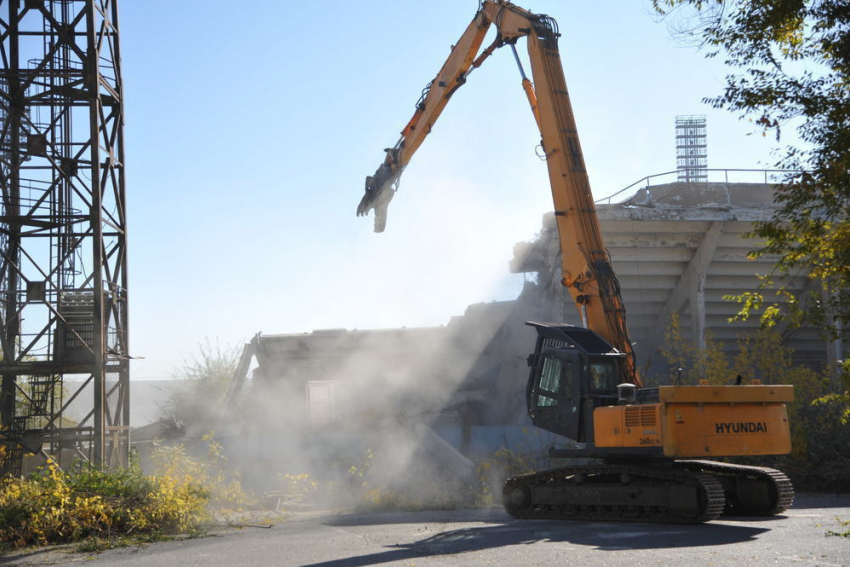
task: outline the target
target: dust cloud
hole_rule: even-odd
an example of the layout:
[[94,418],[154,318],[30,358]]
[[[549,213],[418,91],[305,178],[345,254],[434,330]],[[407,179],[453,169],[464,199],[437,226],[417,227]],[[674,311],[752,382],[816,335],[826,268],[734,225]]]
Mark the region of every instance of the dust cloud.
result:
[[[254,370],[249,389],[237,411],[246,439],[250,439],[243,462],[248,463],[244,475],[246,482],[260,489],[271,490],[276,480],[307,473],[322,485],[337,487],[324,495],[342,507],[354,492],[365,494],[372,500],[391,499],[398,504],[449,505],[472,503],[479,464],[470,446],[473,425],[519,421],[525,370],[510,359],[512,385],[498,384],[499,345],[498,337],[510,312],[505,309],[482,324],[469,324],[458,318],[445,327],[375,331],[319,331],[306,335],[260,337],[258,344],[259,367]],[[457,448],[436,433],[438,429],[461,440]]]
[[[282,335],[263,335],[252,342],[254,362],[239,398],[219,406],[201,428],[213,429],[246,488],[255,492],[307,499],[335,509],[367,504],[378,507],[455,506],[500,502],[500,485],[507,476],[547,465],[544,457],[553,437],[531,427],[525,413],[526,357],[534,347],[535,332],[523,324],[528,320],[552,320],[555,307],[547,287],[527,281],[519,300],[475,304],[443,326],[354,331],[341,329]],[[471,289],[494,290],[507,275],[507,263],[516,238],[507,231],[495,230],[484,199],[472,186],[445,184],[420,212],[419,225],[426,227],[416,238],[416,246],[403,250],[382,244],[381,264],[374,268],[345,266],[349,287],[362,290],[361,299],[373,309],[415,313],[456,301],[453,292],[466,296]],[[417,270],[408,270],[410,263],[448,263],[457,267],[456,281],[427,282]],[[393,210],[387,231],[393,231]]]

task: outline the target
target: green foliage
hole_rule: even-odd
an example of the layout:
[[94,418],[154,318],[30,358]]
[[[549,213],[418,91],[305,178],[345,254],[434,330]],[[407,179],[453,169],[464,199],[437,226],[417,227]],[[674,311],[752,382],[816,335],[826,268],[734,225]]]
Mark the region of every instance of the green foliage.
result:
[[81,551],[97,551],[117,546],[160,540],[172,534],[197,533],[201,523],[211,518],[222,518],[242,510],[251,500],[241,487],[238,476],[227,472],[227,461],[219,444],[208,437],[208,453],[201,457],[190,457],[182,445],[156,447],[152,455],[157,474],[145,476],[135,460],[127,470],[102,471],[80,462],[64,472],[52,464],[40,473],[26,478],[7,478],[0,481],[0,542],[17,547],[31,545],[81,541]]
[[665,340],[661,352],[671,366],[681,371],[681,376],[677,375],[673,381],[681,385],[694,385],[700,383],[700,380],[706,380],[711,384],[728,384],[731,371],[731,366],[722,349],[722,345],[715,343],[708,337],[706,350],[697,348],[694,343],[683,336],[680,321],[678,314],[674,314],[665,332]]
[[241,484],[240,473],[230,467],[221,445],[213,439],[212,433],[202,438],[207,444],[207,454],[197,458],[189,455],[183,444],[170,445],[158,445],[152,455],[156,478],[169,479],[179,485],[193,485],[203,487],[208,510],[215,518],[226,519],[236,513],[242,512],[254,500],[246,493]]
[[308,473],[292,474],[277,474],[281,487],[280,495],[282,500],[289,504],[294,504],[298,505],[315,502],[320,494],[319,487],[319,482]]
[[280,490],[275,492],[284,508],[294,506],[308,506],[331,507],[342,510],[368,511],[417,510],[429,507],[445,507],[434,506],[427,496],[435,486],[420,486],[415,496],[404,487],[405,483],[392,482],[392,475],[380,474],[385,472],[371,449],[367,449],[360,462],[352,464],[336,462],[320,480],[307,473],[295,474],[278,474]]
[[[770,220],[757,223],[752,235],[766,242],[753,256],[777,255],[777,274],[806,275],[815,283],[813,301],[801,297],[795,302],[769,302],[760,291],[741,294],[741,316],[747,317],[756,307],[771,304],[762,317],[763,323],[787,317],[799,319],[801,315],[834,334],[850,323],[850,176],[850,6],[846,0],[715,0],[652,0],[657,12],[669,16],[689,8],[680,35],[708,49],[709,58],[723,53],[726,64],[741,71],[727,76],[724,94],[704,100],[715,107],[727,109],[753,121],[765,134],[774,133],[779,142],[783,127],[794,126],[801,143],[784,147],[775,166],[790,172],[776,191],[775,198],[779,208]],[[771,288],[774,281],[772,277],[763,282],[761,292]]]
[[837,537],[850,538],[850,520],[845,521],[839,521],[839,524],[846,529],[843,531],[838,532],[830,530],[831,531],[827,531],[827,536],[833,536]]
[[[335,496],[334,502],[361,512],[374,511],[417,510],[431,508],[443,508],[452,507],[451,502],[455,495],[447,486],[436,483],[434,479],[427,479],[414,474],[415,480],[407,478],[400,482],[392,482],[388,476],[381,474],[380,465],[370,448],[361,463],[353,465],[347,471],[348,477],[346,483],[334,483],[329,487]],[[417,486],[412,490],[414,481]]]
[[832,393],[822,397],[816,402],[819,404],[834,404],[840,407],[845,407],[844,411],[840,413],[840,420],[842,424],[850,424],[850,359],[841,362],[841,371],[838,378],[841,385],[840,389],[841,393]]
[[53,464],[41,473],[27,478],[7,478],[0,481],[0,541],[16,547],[83,540],[89,538],[108,538],[117,534],[147,535],[185,532],[195,529],[205,516],[206,490],[194,482],[166,477],[146,477],[137,466],[125,471],[105,472],[82,466],[64,473]]
[[[698,384],[700,380],[707,380],[709,384],[732,384],[739,375],[745,385],[757,379],[767,384],[789,384],[794,386],[794,402],[787,407],[791,427],[792,451],[786,462],[796,484],[818,490],[850,490],[850,459],[845,453],[850,442],[850,399],[846,393],[836,394],[830,391],[830,377],[827,371],[820,373],[805,365],[794,364],[791,350],[783,345],[781,336],[774,330],[762,328],[752,336],[737,343],[737,353],[727,354],[719,343],[708,340],[705,349],[698,349],[682,334],[678,318],[673,316],[665,336],[666,344],[662,352],[672,367],[682,369],[681,385]],[[845,372],[845,385],[850,384],[849,373]]]
[[210,417],[218,414],[219,406],[223,403],[228,387],[237,367],[240,352],[237,348],[228,346],[223,347],[208,340],[198,346],[198,352],[177,371],[173,375],[173,379],[181,381],[181,387],[171,394],[163,408],[162,417],[172,417],[188,427],[205,428]]

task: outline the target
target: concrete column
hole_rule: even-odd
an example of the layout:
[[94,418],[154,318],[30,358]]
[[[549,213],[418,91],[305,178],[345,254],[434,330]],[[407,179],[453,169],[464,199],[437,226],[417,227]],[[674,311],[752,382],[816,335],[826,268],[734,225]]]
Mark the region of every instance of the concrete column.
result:
[[[705,290],[706,274],[719,243],[725,223],[724,221],[714,221],[700,242],[678,281],[668,297],[656,320],[656,326],[663,325],[664,318],[670,314],[680,312],[688,301],[691,308],[693,339],[698,348],[705,348],[706,344],[705,329]],[[653,353],[658,345],[660,333],[656,333],[649,341],[645,352]]]
[[706,348],[706,318],[705,295],[706,271],[700,271],[691,278],[690,285],[691,287],[689,300],[691,315],[691,321],[692,337],[696,346],[701,350]]

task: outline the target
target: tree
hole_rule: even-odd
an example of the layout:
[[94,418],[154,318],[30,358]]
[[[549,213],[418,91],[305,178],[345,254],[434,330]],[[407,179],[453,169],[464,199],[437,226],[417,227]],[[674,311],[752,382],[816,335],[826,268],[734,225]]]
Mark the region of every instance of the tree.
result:
[[227,390],[239,360],[239,349],[232,347],[221,347],[218,343],[212,344],[209,339],[204,343],[198,344],[197,353],[172,375],[182,385],[170,395],[163,408],[162,417],[172,418],[186,427],[187,434],[194,435],[200,434],[213,425],[221,410]]
[[777,275],[807,275],[812,283],[805,298],[780,288],[778,293],[791,299],[787,302],[768,302],[764,293],[776,279],[766,278],[762,289],[739,296],[742,318],[755,309],[765,307],[762,323],[769,327],[782,318],[813,321],[835,337],[850,325],[850,176],[850,0],[652,0],[656,10],[666,17],[684,12],[677,34],[705,48],[707,57],[724,56],[726,64],[735,70],[727,76],[724,93],[704,100],[715,108],[727,109],[751,120],[780,143],[784,129],[795,128],[799,141],[779,147],[777,167],[788,172],[776,191],[775,198],[778,208],[770,220],[757,223],[751,235],[766,243],[751,255],[778,255]]

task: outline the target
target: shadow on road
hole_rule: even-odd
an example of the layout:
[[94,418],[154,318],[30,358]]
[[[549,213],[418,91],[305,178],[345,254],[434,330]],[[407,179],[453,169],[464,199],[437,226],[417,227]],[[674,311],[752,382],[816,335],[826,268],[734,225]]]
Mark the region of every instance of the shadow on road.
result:
[[56,547],[47,547],[30,551],[23,551],[19,552],[15,551],[8,552],[8,554],[0,555],[0,565],[9,565],[13,566],[20,563],[21,560],[44,554],[49,554],[57,549]]
[[452,509],[447,511],[433,510],[426,510],[412,515],[410,511],[369,513],[350,513],[324,518],[321,522],[326,525],[344,527],[378,525],[419,523],[463,523],[467,522],[503,524],[512,519],[501,507],[461,510]]
[[311,564],[303,567],[356,567],[411,560],[426,556],[451,555],[510,546],[546,542],[590,547],[601,550],[650,549],[724,545],[749,541],[766,532],[767,528],[732,526],[719,524],[677,525],[548,521],[510,521],[500,524],[446,531],[416,542],[393,546],[382,552]]
[[743,522],[749,524],[764,523],[768,523],[786,520],[787,516],[783,514],[767,516],[723,515],[716,521]]
[[798,494],[791,508],[793,510],[827,508],[846,508],[850,507],[850,496],[843,494]]

